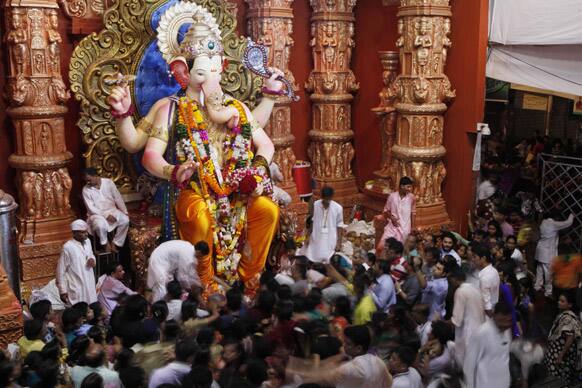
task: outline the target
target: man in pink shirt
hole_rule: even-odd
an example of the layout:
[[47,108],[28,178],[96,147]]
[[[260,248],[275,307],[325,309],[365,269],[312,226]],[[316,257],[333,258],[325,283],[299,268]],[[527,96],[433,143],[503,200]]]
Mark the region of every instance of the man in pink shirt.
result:
[[413,187],[413,183],[410,178],[405,176],[400,179],[399,186],[399,190],[393,192],[388,196],[382,217],[384,217],[387,221],[383,234],[376,249],[377,251],[376,255],[383,251],[386,240],[391,237],[403,243],[411,232],[415,228],[416,202],[414,194],[412,194]]

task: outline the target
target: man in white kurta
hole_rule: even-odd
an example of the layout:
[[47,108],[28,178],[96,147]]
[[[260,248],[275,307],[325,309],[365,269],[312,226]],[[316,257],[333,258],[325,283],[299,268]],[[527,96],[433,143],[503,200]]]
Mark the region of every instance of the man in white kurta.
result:
[[466,386],[474,388],[506,388],[510,386],[509,356],[510,350],[512,317],[510,307],[503,302],[496,306],[493,318],[485,321],[477,330],[468,344],[464,361],[463,368]]
[[552,296],[552,275],[550,265],[554,257],[558,256],[559,231],[571,226],[575,217],[572,213],[565,221],[556,221],[555,218],[558,218],[558,213],[545,218],[540,225],[540,238],[537,244],[535,256],[536,263],[536,279],[534,287],[537,292],[544,286],[544,292],[546,296]]
[[88,214],[88,219],[89,231],[92,235],[97,237],[99,242],[102,246],[108,246],[108,233],[115,230],[115,234],[112,241],[111,250],[116,251],[124,245],[129,227],[129,222],[128,211],[121,195],[112,180],[105,178],[99,177],[94,169],[89,168],[84,171],[84,177],[86,184],[83,188],[82,192],[83,198]]
[[[163,299],[167,294],[166,286],[170,281],[175,280],[179,281],[184,290],[190,290],[192,286],[201,286],[201,282],[197,272],[197,268],[198,256],[203,257],[209,253],[208,246],[205,242],[199,242],[195,245],[202,247],[199,251],[190,242],[181,240],[170,240],[159,245],[152,253],[150,257],[148,266],[147,285],[153,292],[153,302]],[[206,253],[202,246],[205,244],[206,248]]]
[[458,364],[462,366],[464,362],[465,352],[470,342],[471,338],[485,320],[485,316],[482,297],[478,288],[466,281],[466,276],[461,270],[457,270],[448,276],[452,284],[457,287],[454,296],[454,305],[451,321],[455,327],[455,354]]
[[93,269],[96,264],[90,241],[88,238],[88,227],[84,220],[76,220],[70,225],[73,233],[73,238],[64,244],[58,263],[56,271],[56,283],[62,301],[66,304],[72,305],[79,302],[85,302],[89,304],[97,301],[96,285],[94,271]]
[[329,187],[323,187],[321,193],[322,199],[316,201],[313,206],[312,227],[309,239],[306,243],[299,251],[299,255],[305,255],[310,261],[327,263],[336,251],[340,251],[344,225],[343,220],[343,209],[341,205],[332,200],[333,194],[333,189]]
[[412,193],[413,187],[411,178],[405,177],[401,177],[399,184],[399,190],[391,193],[388,197],[383,212],[383,216],[387,222],[382,236],[377,247],[377,255],[383,251],[385,242],[390,237],[394,238],[403,243],[405,242],[412,229],[414,229],[414,222],[416,211],[415,197]]

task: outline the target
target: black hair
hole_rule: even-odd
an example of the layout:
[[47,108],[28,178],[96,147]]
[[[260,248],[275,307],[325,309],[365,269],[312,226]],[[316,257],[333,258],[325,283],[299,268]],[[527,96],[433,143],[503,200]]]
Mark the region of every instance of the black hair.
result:
[[302,279],[306,279],[309,263],[309,259],[305,256],[296,256],[294,259],[294,264],[297,268],[302,278]]
[[485,245],[481,244],[473,244],[471,247],[473,254],[477,255],[480,258],[485,258],[487,262],[492,263],[493,261],[490,251]]
[[277,318],[281,321],[288,321],[292,319],[294,308],[294,303],[289,300],[281,300],[276,304],[275,311]]
[[136,366],[129,366],[125,368],[122,368],[118,371],[119,377],[124,387],[138,388],[144,386],[144,382],[146,378],[146,374],[144,370],[140,367]]
[[394,351],[398,356],[402,363],[409,367],[413,364],[416,358],[416,352],[411,347],[405,346],[398,346]]
[[183,382],[183,388],[210,388],[213,382],[213,378],[212,373],[208,366],[200,365],[194,365],[188,375],[185,378]]
[[58,362],[61,355],[61,347],[58,339],[54,337],[51,341],[45,344],[41,351],[42,357],[45,359],[52,359]]
[[[104,350],[101,346],[101,350],[97,353],[89,353],[86,351],[82,358],[86,366],[93,368],[97,368],[104,365],[105,359],[106,359],[106,355]],[[119,354],[118,357],[119,359]]]
[[14,363],[9,360],[5,358],[3,358],[0,362],[0,386],[4,387],[8,387],[10,384],[12,377],[15,365]]
[[94,176],[98,176],[97,170],[96,169],[92,167],[87,167],[89,168],[85,168],[82,170],[82,174],[85,175]]
[[119,262],[112,262],[107,265],[106,273],[107,275],[111,275],[117,271],[117,267],[121,265]]
[[563,296],[565,297],[567,302],[572,305],[572,311],[577,314],[576,303],[576,293],[569,290],[561,290],[559,294],[559,296]]
[[148,303],[146,299],[142,295],[136,294],[128,297],[124,310],[124,316],[127,320],[132,321],[140,321],[144,319],[147,313]]
[[283,284],[285,285],[280,285],[280,286],[277,291],[277,296],[280,301],[285,300],[290,301],[292,298],[292,291],[289,285]]
[[494,309],[494,313],[496,314],[507,315],[511,315],[512,313],[512,309],[510,305],[504,301],[500,301],[495,305]]
[[198,350],[198,346],[196,342],[193,338],[185,338],[180,340],[176,343],[175,350],[176,361],[186,362],[191,357],[193,357]]
[[73,307],[70,308],[78,310],[83,318],[87,318],[89,308],[89,304],[85,302],[78,302],[71,306]]
[[350,299],[346,296],[343,295],[336,298],[334,302],[334,314],[337,316],[341,316],[345,318],[349,322],[351,321],[352,311]]
[[171,298],[172,299],[180,299],[180,298],[182,294],[182,289],[181,285],[178,281],[174,280],[173,280],[166,284],[167,293]]
[[430,312],[430,307],[428,304],[424,304],[421,303],[414,305],[413,308],[414,309],[426,319],[428,319]]
[[164,325],[163,333],[165,342],[166,341],[172,341],[176,340],[179,336],[181,331],[181,325],[176,320],[172,319],[171,320],[167,320]]
[[262,311],[268,314],[271,314],[277,300],[276,296],[273,292],[267,291],[263,291],[258,295],[257,304],[256,306]]
[[67,358],[67,363],[71,366],[77,365],[84,366],[84,355],[89,347],[90,345],[90,341],[89,337],[85,335],[82,335],[75,338],[72,342],[69,349],[69,355]]
[[449,273],[449,275],[451,278],[456,280],[460,282],[465,282],[466,278],[466,275],[464,271],[463,271],[459,268],[457,268]]
[[381,273],[384,274],[390,274],[391,272],[391,263],[387,260],[380,260],[378,263],[379,268]]
[[33,320],[28,320],[24,322],[24,326],[23,331],[26,338],[30,340],[39,339],[41,335],[44,324],[44,321],[36,319],[31,319]]
[[210,253],[210,249],[208,244],[206,241],[200,240],[202,241],[198,241],[194,246],[196,251],[201,253],[204,256],[208,255]]
[[153,304],[151,308],[152,316],[153,317],[155,321],[160,323],[165,321],[167,318],[169,314],[169,310],[166,301],[162,300],[158,300]]
[[480,237],[485,238],[487,236],[487,232],[481,229],[476,230],[474,233],[473,232],[474,236],[482,236]]
[[97,324],[101,315],[102,315],[103,311],[103,307],[100,302],[94,302],[89,305],[89,307],[93,312],[93,318],[89,323],[93,325]]
[[512,239],[516,241],[517,243],[517,239],[515,235],[510,235],[506,237],[505,240],[507,243],[507,240]]
[[308,311],[315,310],[322,302],[322,294],[321,289],[314,287],[309,292],[306,298],[306,308]]
[[371,252],[367,252],[367,258],[370,264],[373,265],[374,265],[377,259],[376,255],[375,254]]
[[335,355],[338,355],[342,346],[342,342],[336,337],[332,336],[321,336],[316,338],[312,348],[312,353],[319,355],[321,360],[328,358]]
[[233,288],[229,290],[228,290],[226,294],[226,302],[227,308],[231,311],[239,311],[241,308],[243,295],[242,294],[238,289]]
[[29,309],[30,313],[34,319],[43,320],[43,321],[47,319],[47,317],[50,313],[52,305],[49,300],[43,299],[45,300],[40,300],[32,304]]
[[352,325],[354,326],[349,326],[344,329],[344,336],[348,338],[357,346],[362,346],[362,353],[367,353],[369,347],[371,342],[371,337],[370,332],[367,326],[361,325]]
[[441,259],[437,261],[443,264],[444,270],[445,273],[448,274],[455,270],[457,268],[459,268],[455,257],[451,255],[444,255]]
[[247,380],[256,386],[260,386],[262,383],[268,379],[267,364],[262,360],[256,358],[248,360],[246,367],[246,376]]
[[91,372],[93,373],[88,374],[83,380],[80,387],[83,388],[101,388],[104,386],[104,382],[103,377],[99,374],[95,372]]
[[334,194],[334,190],[332,187],[328,186],[324,186],[321,190],[321,197],[324,198],[332,198]]
[[442,345],[446,345],[447,341],[454,340],[454,333],[450,325],[444,321],[440,320],[436,321],[432,322],[432,329],[431,333]]
[[454,234],[450,232],[446,232],[444,233],[443,233],[442,237],[443,241],[445,238],[449,238],[452,240],[453,244],[453,250],[457,244],[457,240]]
[[87,336],[91,339],[92,339],[94,343],[101,343],[105,340],[104,339],[103,333],[100,328],[96,326],[92,326],[87,332]]
[[201,328],[198,332],[196,339],[198,344],[203,347],[209,347],[211,346],[213,342],[215,337],[214,330],[212,327],[206,326]]
[[198,303],[194,301],[190,300],[186,300],[182,302],[181,311],[181,318],[184,323],[190,319],[194,319],[198,317],[197,316]]
[[432,256],[435,261],[439,259],[440,257],[440,251],[438,248],[434,247],[430,247],[425,250],[425,256],[428,252]]
[[[403,243],[395,239],[391,240],[389,238],[387,241],[388,243],[388,249],[392,250],[398,255],[402,255],[404,248]],[[388,240],[389,240],[391,241],[388,242]]]
[[503,236],[503,232],[499,223],[500,222],[498,222],[494,220],[490,220],[488,223],[488,227],[491,226],[495,227],[496,231],[495,236],[496,238],[500,238]]
[[414,184],[413,183],[412,179],[406,176],[402,177],[401,177],[399,182],[399,186],[410,185]]
[[43,388],[46,387],[54,387],[58,384],[59,366],[58,362],[50,359],[46,359],[41,361],[39,366],[36,372],[38,377],[40,378],[40,383],[35,386]]

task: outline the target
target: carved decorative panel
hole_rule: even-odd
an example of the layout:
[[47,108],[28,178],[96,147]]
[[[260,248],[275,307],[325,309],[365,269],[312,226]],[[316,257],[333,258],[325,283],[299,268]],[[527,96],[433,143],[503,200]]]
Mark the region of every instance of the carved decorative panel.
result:
[[[15,134],[15,151],[9,158],[9,164],[17,170],[17,184],[20,206],[18,214],[22,249],[33,245],[41,252],[45,245],[55,243],[61,246],[70,236],[69,224],[73,218],[69,198],[72,185],[67,166],[73,155],[66,149],[64,126],[64,116],[68,109],[63,104],[71,97],[61,77],[60,66],[60,47],[62,39],[58,31],[59,12],[55,1],[20,1],[16,3],[7,2],[5,10],[6,33],[5,38],[8,47],[9,67],[6,95],[9,105],[7,113],[11,117]],[[23,279],[34,279],[40,277],[53,277],[55,265],[47,266],[43,273],[33,273],[29,270],[38,266],[45,259],[36,256],[29,266],[23,270]],[[23,260],[34,256],[20,255]]]

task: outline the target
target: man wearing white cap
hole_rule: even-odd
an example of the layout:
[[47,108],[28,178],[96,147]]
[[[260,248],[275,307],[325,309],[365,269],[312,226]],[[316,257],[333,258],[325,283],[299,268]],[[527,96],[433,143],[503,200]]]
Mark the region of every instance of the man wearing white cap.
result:
[[89,304],[97,301],[96,286],[95,278],[93,269],[96,264],[95,257],[93,253],[90,240],[88,238],[88,226],[86,222],[82,220],[75,220],[71,225],[73,238],[65,243],[57,265],[56,276],[56,282],[62,301],[66,304],[72,305],[79,302],[85,302]]

